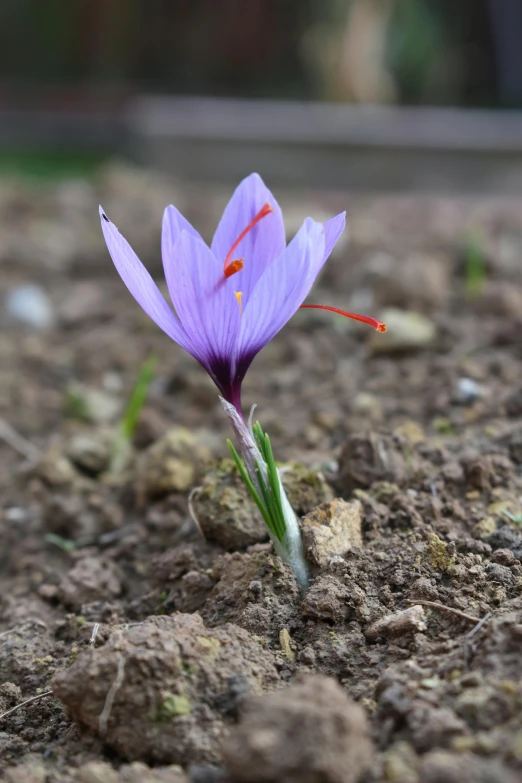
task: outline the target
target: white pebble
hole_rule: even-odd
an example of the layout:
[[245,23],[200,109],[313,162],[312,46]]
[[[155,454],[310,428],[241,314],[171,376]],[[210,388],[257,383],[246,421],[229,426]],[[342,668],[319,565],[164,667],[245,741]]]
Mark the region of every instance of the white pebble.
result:
[[8,320],[27,325],[41,331],[52,328],[55,322],[55,316],[52,304],[46,292],[41,288],[33,284],[25,284],[12,289],[7,295],[5,302],[5,310]]

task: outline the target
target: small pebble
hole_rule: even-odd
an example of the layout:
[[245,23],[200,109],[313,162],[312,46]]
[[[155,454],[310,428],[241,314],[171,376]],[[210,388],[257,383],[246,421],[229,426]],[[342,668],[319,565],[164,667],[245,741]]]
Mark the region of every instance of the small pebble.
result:
[[434,322],[426,316],[419,313],[393,308],[387,308],[380,313],[379,317],[387,326],[387,333],[384,335],[376,332],[371,334],[369,340],[370,347],[373,352],[381,354],[405,351],[421,350],[433,343],[437,335],[437,328]]
[[410,633],[414,633],[426,630],[425,615],[422,605],[415,605],[410,608],[398,611],[379,619],[366,629],[365,634],[366,638],[371,639],[375,639],[381,636],[386,636],[390,638],[398,637]]
[[31,517],[31,513],[29,509],[22,507],[14,507],[10,507],[4,511],[6,520],[12,523],[17,524],[21,524],[29,521]]
[[5,302],[5,310],[8,320],[29,326],[39,331],[45,331],[53,327],[55,323],[55,315],[53,306],[46,292],[38,286],[31,284],[25,284],[11,290],[7,295]]
[[482,386],[472,379],[467,377],[463,377],[458,380],[454,393],[454,401],[464,405],[473,403],[485,395],[485,391]]

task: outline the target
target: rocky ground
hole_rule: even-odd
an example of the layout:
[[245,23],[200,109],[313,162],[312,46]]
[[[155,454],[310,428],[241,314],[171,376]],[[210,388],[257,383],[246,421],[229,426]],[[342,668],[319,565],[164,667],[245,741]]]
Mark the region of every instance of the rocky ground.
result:
[[[255,511],[226,454],[227,425],[213,387],[201,369],[147,320],[118,280],[102,242],[96,210],[98,201],[158,275],[159,224],[164,204],[174,201],[209,237],[227,193],[166,181],[154,174],[111,163],[90,182],[0,183],[0,243],[2,314],[0,356],[0,715],[0,771],[7,783],[218,783],[453,783],[511,783],[522,779],[522,350],[522,206],[514,201],[432,197],[354,197],[347,194],[280,194],[291,234],[307,214],[320,218],[348,208],[351,244],[340,244],[313,292],[313,301],[371,314],[388,322],[386,336],[318,310],[301,311],[256,360],[245,382],[245,406],[257,402],[260,421],[271,436],[290,499],[299,515],[313,582],[302,596],[290,571],[273,553]],[[127,459],[116,471],[112,460],[115,431],[143,362],[154,352],[159,360]],[[10,713],[11,708],[36,695],[42,697]]]

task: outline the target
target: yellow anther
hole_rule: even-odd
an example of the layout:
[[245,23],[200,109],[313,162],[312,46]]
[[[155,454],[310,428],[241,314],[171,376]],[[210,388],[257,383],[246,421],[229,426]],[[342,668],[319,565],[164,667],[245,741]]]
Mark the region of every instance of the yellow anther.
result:
[[242,297],[243,293],[241,292],[234,292],[235,295],[238,302],[239,307],[240,311],[240,317],[242,314]]

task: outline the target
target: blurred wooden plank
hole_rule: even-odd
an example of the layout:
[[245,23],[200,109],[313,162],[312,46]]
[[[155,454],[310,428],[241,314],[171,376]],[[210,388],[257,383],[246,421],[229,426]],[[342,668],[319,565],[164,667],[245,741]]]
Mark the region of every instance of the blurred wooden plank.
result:
[[288,102],[181,98],[147,96],[135,99],[129,107],[128,120],[133,153],[143,162],[188,178],[233,181],[256,169],[272,182],[284,184],[371,190],[404,189],[522,193],[522,112],[497,112],[439,108],[412,108]]
[[359,190],[412,190],[522,194],[522,112],[469,111],[458,109],[418,108],[186,98],[163,96],[121,97],[112,103],[65,102],[57,108],[45,104],[24,109],[0,107],[0,144],[3,148],[60,150],[128,154],[140,162],[188,179],[233,182],[256,169],[272,183],[282,185]]
[[471,110],[448,108],[413,108],[407,107],[251,100],[235,100],[204,98],[178,98],[162,96],[145,96],[133,100],[129,112],[129,120],[137,133],[163,137],[236,141],[235,140],[376,146],[488,151],[522,152],[522,112]]

